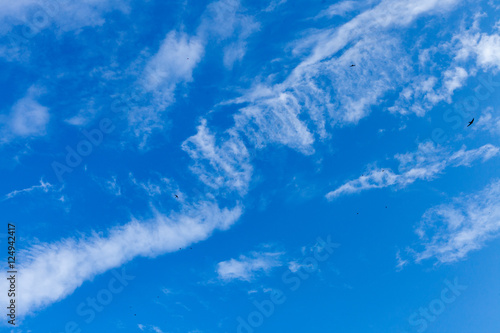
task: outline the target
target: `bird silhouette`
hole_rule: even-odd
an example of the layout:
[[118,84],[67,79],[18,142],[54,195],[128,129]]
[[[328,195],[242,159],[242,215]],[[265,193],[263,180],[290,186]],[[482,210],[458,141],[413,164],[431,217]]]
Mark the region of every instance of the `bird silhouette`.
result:
[[473,121],[474,123],[474,117],[469,123],[467,126],[468,128],[471,124],[472,126]]
[[349,67],[355,67],[357,65],[353,64]]
[[178,195],[175,195],[175,198],[178,198]]

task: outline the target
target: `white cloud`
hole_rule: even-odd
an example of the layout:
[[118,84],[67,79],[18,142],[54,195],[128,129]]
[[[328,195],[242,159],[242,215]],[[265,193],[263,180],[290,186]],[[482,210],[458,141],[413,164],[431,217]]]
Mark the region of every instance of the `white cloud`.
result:
[[[323,87],[323,91],[328,91],[334,101],[333,110],[324,110],[323,112],[331,117],[331,122],[342,124],[347,123],[356,123],[369,114],[372,106],[379,104],[384,95],[389,91],[393,90],[399,85],[403,84],[411,73],[409,56],[402,48],[399,39],[380,33],[376,36],[368,34],[358,41],[340,56],[329,60],[324,60],[314,65],[310,65],[305,75],[305,81],[311,80],[317,84],[326,78],[333,89]],[[350,64],[357,64],[351,69]]]
[[298,271],[299,270],[304,267],[304,265],[299,263],[295,261],[292,261],[288,263],[288,269],[292,272],[294,273]]
[[488,131],[491,135],[496,136],[500,136],[500,116],[493,115],[495,112],[493,108],[488,108],[479,118],[475,120],[473,128],[472,126],[473,131]]
[[468,150],[464,146],[458,151],[452,152],[440,146],[436,146],[431,142],[428,142],[419,144],[417,151],[404,154],[399,154],[394,157],[399,161],[398,174],[389,169],[376,169],[368,172],[366,176],[363,175],[357,179],[349,181],[333,191],[329,192],[326,196],[327,199],[332,200],[340,196],[348,194],[358,193],[365,190],[376,188],[382,188],[393,186],[404,187],[418,180],[431,180],[441,173],[448,167],[468,166],[475,161],[481,159],[483,162],[499,154],[500,150],[498,147],[488,144],[476,149]]
[[[43,1],[35,0],[22,0],[14,2],[3,2],[0,6],[0,23],[0,31],[5,32],[11,29],[14,22],[12,19],[22,22],[23,25],[32,26],[33,30],[32,34],[43,29],[48,27],[53,22],[57,23],[58,28],[64,31],[76,30],[88,26],[99,26],[105,23],[103,16],[106,13],[116,10],[124,12],[128,12],[128,1],[108,0],[83,0],[75,2],[60,0]],[[30,17],[30,11],[39,19],[36,21]]]
[[193,72],[204,56],[206,46],[210,41],[218,44],[227,43],[223,48],[223,62],[227,69],[231,69],[235,62],[243,60],[246,50],[247,39],[250,35],[259,29],[259,25],[252,16],[245,15],[239,0],[219,0],[208,5],[195,35],[189,35],[183,32],[171,31],[162,42],[157,53],[150,57],[146,65],[141,78],[138,82],[139,98],[142,102],[129,113],[129,123],[136,136],[143,139],[139,147],[143,148],[149,136],[155,131],[163,129],[165,121],[162,117],[168,107],[175,102],[175,92],[179,86],[193,81]]
[[441,263],[452,262],[462,259],[471,251],[480,249],[490,240],[500,235],[500,180],[495,180],[482,190],[473,194],[463,195],[455,198],[449,203],[434,207],[425,212],[416,231],[425,249],[416,255],[417,262],[434,257]]
[[0,123],[2,132],[2,142],[8,142],[17,137],[29,137],[42,136],[46,134],[46,128],[50,118],[49,109],[38,102],[37,98],[42,94],[43,90],[35,86],[31,86],[28,90],[25,96],[19,100],[13,105],[9,114],[0,118]]
[[229,42],[223,49],[223,63],[228,70],[232,69],[235,62],[242,60],[246,52],[247,38],[260,29],[260,24],[256,22],[253,16],[247,15],[239,0],[220,0],[209,4],[203,16],[202,22],[198,28],[198,36],[204,40],[214,39],[219,43],[223,41]]
[[190,36],[185,33],[175,31],[171,31],[165,37],[156,53],[148,59],[137,83],[136,89],[129,101],[133,105],[128,114],[129,125],[135,136],[141,139],[140,148],[144,148],[149,137],[156,131],[164,129],[165,123],[164,115],[168,109],[175,101],[175,92],[179,85],[190,83],[193,79],[193,71],[200,61],[205,51],[203,41],[195,36]]
[[242,60],[246,52],[246,43],[242,41],[238,41],[240,42],[236,42],[229,45],[224,48],[224,53],[223,62],[225,67],[230,70],[233,66],[235,62],[240,61]]
[[497,69],[500,69],[500,35],[497,34],[491,35],[482,34],[476,48],[477,56],[477,61],[479,65],[487,69],[493,67],[497,67]]
[[45,134],[46,126],[49,120],[48,108],[41,105],[29,97],[21,99],[16,105],[14,105],[10,124],[13,134],[21,136],[37,136]]
[[158,51],[147,63],[144,75],[144,88],[150,91],[159,90],[169,94],[178,82],[190,82],[192,79],[192,74],[193,70],[203,55],[204,51],[203,45],[199,38],[195,37],[189,37],[188,34],[170,31],[162,42]]
[[127,14],[130,9],[128,5],[129,1],[111,0],[84,0],[78,1],[54,0],[22,0],[13,2],[3,1],[0,5],[0,39],[4,42],[0,44],[0,57],[12,61],[27,62],[35,51],[35,47],[39,45],[35,43],[36,37],[47,29],[56,34],[71,32],[78,32],[83,28],[101,26],[105,24],[105,15],[113,11],[120,11]]
[[121,186],[118,184],[117,177],[112,175],[111,180],[105,180],[104,185],[105,189],[110,193],[116,196],[121,196],[122,194],[121,190]]
[[404,114],[414,113],[418,116],[423,116],[436,105],[441,102],[451,103],[455,91],[463,87],[469,77],[475,75],[477,70],[472,66],[468,66],[468,71],[464,68],[466,64],[456,56],[451,62],[444,71],[437,63],[437,59],[444,54],[450,55],[461,53],[456,48],[455,43],[441,43],[443,44],[419,51],[420,72],[425,72],[429,71],[432,73],[421,74],[413,77],[408,85],[403,88],[393,106],[388,108],[389,112]]
[[470,29],[462,31],[454,36],[454,38],[459,44],[456,58],[459,60],[464,61],[470,58],[475,58],[477,66],[481,67],[485,71],[493,69],[500,70],[500,35],[494,33],[490,35],[490,34],[480,32],[479,25],[479,21],[483,16],[480,15],[475,17],[474,23]]
[[177,194],[182,201],[182,194],[179,189],[178,185],[172,180],[166,177],[159,176],[157,181],[152,180],[150,179],[146,182],[137,180],[130,172],[129,178],[132,183],[143,190],[148,194],[148,197],[152,197],[162,195],[168,193],[172,195]]
[[342,1],[329,6],[329,7],[318,14],[317,18],[326,16],[330,18],[334,16],[343,16],[350,12],[354,10],[360,5],[359,1]]
[[269,4],[264,10],[265,12],[269,12],[273,11],[280,6],[286,3],[289,0],[271,0]]
[[153,326],[151,327],[154,332],[159,333],[163,333],[163,332],[160,328],[156,326]]
[[239,113],[234,116],[236,130],[244,133],[247,137],[256,147],[261,148],[270,143],[279,143],[301,151],[307,154],[312,154],[314,150],[312,147],[314,140],[313,136],[306,126],[299,118],[301,107],[297,98],[293,93],[287,92],[283,93],[270,91],[262,92],[267,95],[255,101],[250,105],[241,109]]
[[236,280],[251,281],[261,272],[267,273],[276,267],[284,265],[280,259],[283,253],[279,252],[252,252],[250,256],[240,255],[238,259],[232,259],[220,262],[217,265],[217,271],[219,279],[226,281]]
[[396,269],[397,271],[401,271],[407,264],[408,266],[409,261],[407,259],[403,259],[401,256],[400,250],[398,250],[396,254],[396,258],[397,262]]
[[229,138],[219,144],[215,136],[211,133],[207,127],[206,120],[202,120],[201,124],[197,127],[197,133],[183,142],[182,149],[187,152],[194,161],[194,165],[190,167],[193,172],[199,176],[200,180],[207,185],[217,189],[224,187],[231,190],[236,190],[242,194],[246,193],[251,177],[253,169],[249,162],[249,154],[243,142],[234,131],[228,131]]
[[[457,89],[463,86],[464,82],[469,77],[467,72],[463,67],[457,67],[448,70],[444,72],[445,81],[444,84],[446,91],[446,95],[449,96]],[[447,97],[449,102],[452,101]]]
[[[419,51],[420,71],[424,73],[413,78],[410,84],[401,91],[399,98],[388,111],[404,114],[413,113],[421,117],[438,103],[444,101],[450,104],[456,90],[461,88],[465,85],[468,78],[476,75],[479,67],[486,71],[500,64],[494,55],[498,42],[498,35],[489,35],[480,32],[480,20],[487,15],[479,13],[475,13],[472,25],[467,29],[461,28],[459,32],[454,34],[449,42],[441,43]],[[443,55],[451,56],[450,64],[443,70],[442,59]],[[470,58],[476,58],[476,65],[470,65]]]
[[203,17],[202,22],[198,28],[198,35],[200,38],[207,39],[214,38],[220,41],[232,38],[243,40],[245,39],[259,28],[259,25],[252,16],[244,14],[244,10],[239,0],[219,0],[208,5]]
[[19,190],[15,190],[5,195],[4,200],[7,200],[12,198],[20,194],[30,193],[30,192],[39,190],[44,192],[46,193],[53,189],[55,185],[53,185],[48,182],[44,182],[43,179],[40,179],[40,185],[35,185],[25,189]]
[[[313,152],[314,135],[310,132],[314,128],[321,139],[328,138],[328,125],[355,123],[368,115],[372,106],[379,104],[385,94],[407,82],[412,71],[410,66],[411,58],[401,47],[401,41],[389,34],[387,29],[404,27],[422,15],[429,15],[452,9],[460,0],[427,0],[416,3],[400,0],[381,2],[373,8],[365,11],[343,25],[314,31],[295,43],[294,55],[303,59],[281,83],[265,82],[258,82],[243,96],[226,103],[246,103],[235,116],[236,127],[242,132],[259,148],[271,143],[279,143],[308,154]],[[466,75],[463,68],[455,68],[445,74],[445,86],[447,91],[453,91],[461,85]],[[347,10],[353,5],[348,1],[339,6]],[[350,68],[351,63],[357,64],[355,68]]]
[[[219,208],[217,204],[208,202],[203,202],[196,205],[184,207],[181,212],[172,214],[168,216],[155,212],[155,217],[146,221],[140,221],[134,218],[127,224],[113,228],[107,231],[105,237],[101,233],[77,239],[71,238],[52,243],[43,243],[34,245],[18,254],[24,259],[19,265],[18,284],[19,294],[18,298],[19,306],[16,313],[23,315],[62,299],[69,295],[84,282],[110,269],[120,266],[138,256],[154,257],[169,252],[175,252],[179,248],[204,240],[217,230],[226,230],[238,219],[242,212],[242,208],[238,206],[231,209]],[[7,280],[2,279],[0,286],[5,289]],[[6,293],[2,298],[2,302],[6,301]]]
[[98,111],[96,108],[96,102],[94,98],[91,98],[86,104],[84,108],[80,109],[76,114],[64,120],[67,123],[74,126],[80,127],[88,125],[95,117]]
[[457,151],[450,156],[447,161],[448,165],[455,167],[460,166],[470,166],[472,162],[480,159],[484,162],[498,155],[500,149],[490,144],[487,144],[479,148],[470,150],[466,150],[465,145],[458,151]]
[[344,48],[348,44],[360,37],[372,34],[376,31],[383,34],[385,29],[392,27],[405,27],[419,17],[425,14],[429,15],[449,10],[461,1],[457,0],[424,0],[417,2],[413,2],[405,0],[384,0],[372,9],[365,11],[339,28],[333,28],[326,30],[321,41],[318,42],[313,49],[311,55],[308,57],[295,69],[296,75],[308,70],[308,66],[334,55]]
[[148,332],[163,333],[164,333],[159,327],[152,325],[148,325],[138,324],[138,328],[142,331],[143,331],[147,330]]

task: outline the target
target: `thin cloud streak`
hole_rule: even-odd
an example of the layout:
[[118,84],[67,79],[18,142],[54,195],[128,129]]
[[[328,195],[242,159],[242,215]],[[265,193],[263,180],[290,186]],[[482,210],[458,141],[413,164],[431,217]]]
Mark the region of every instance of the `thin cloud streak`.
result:
[[[19,302],[18,315],[25,315],[65,298],[83,283],[104,272],[122,265],[138,256],[153,257],[167,253],[176,251],[180,248],[207,239],[215,230],[226,230],[242,215],[242,206],[236,206],[230,209],[226,208],[221,208],[213,202],[203,202],[197,205],[187,206],[180,212],[167,215],[155,212],[155,217],[145,222],[134,218],[127,224],[113,228],[106,232],[106,236],[96,233],[79,239],[69,238],[57,242],[36,244],[27,250],[21,251],[18,255],[23,258],[23,263],[19,265],[18,283],[19,293]],[[7,288],[7,280],[3,279],[0,283],[0,287]],[[2,297],[3,303],[7,299],[5,293]]]
[[500,151],[498,147],[488,144],[476,149],[468,150],[464,146],[459,150],[453,153],[446,149],[435,145],[432,142],[420,143],[417,151],[404,154],[399,154],[394,157],[399,161],[399,174],[389,169],[378,169],[370,171],[367,175],[363,175],[356,179],[348,182],[336,189],[326,194],[327,200],[332,200],[343,195],[358,193],[368,189],[381,188],[392,186],[405,187],[417,180],[431,180],[441,173],[448,167],[470,166],[472,162],[477,160],[486,161],[498,155]]

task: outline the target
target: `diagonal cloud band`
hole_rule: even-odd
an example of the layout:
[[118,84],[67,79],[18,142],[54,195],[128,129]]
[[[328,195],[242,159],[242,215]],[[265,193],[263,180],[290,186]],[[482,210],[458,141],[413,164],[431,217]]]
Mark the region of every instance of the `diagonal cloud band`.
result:
[[[154,218],[146,221],[140,221],[134,218],[128,223],[113,229],[105,236],[95,233],[90,236],[77,239],[69,238],[53,243],[44,243],[36,245],[18,255],[23,262],[18,269],[18,315],[23,315],[63,299],[88,280],[106,271],[120,266],[138,256],[153,257],[170,252],[174,252],[181,247],[207,239],[216,230],[226,230],[242,215],[242,207],[237,205],[231,209],[219,207],[216,203],[204,202],[197,205],[186,208],[183,212],[174,213],[169,216],[156,212]],[[7,280],[2,278],[0,285],[4,290],[8,290]],[[1,297],[5,305],[7,300],[6,294]]]

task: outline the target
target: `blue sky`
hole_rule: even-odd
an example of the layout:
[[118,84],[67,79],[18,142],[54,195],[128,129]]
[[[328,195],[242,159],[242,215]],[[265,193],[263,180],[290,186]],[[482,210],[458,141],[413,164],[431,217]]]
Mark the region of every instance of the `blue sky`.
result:
[[[154,332],[159,333],[260,332],[445,332],[462,333],[499,331],[500,288],[498,263],[500,247],[500,116],[498,112],[500,80],[500,7],[493,1],[436,0],[296,1],[204,1],[26,0],[0,4],[1,113],[0,118],[2,244],[7,250],[7,223],[15,223],[18,266],[15,327],[2,320],[2,332]],[[6,278],[0,282],[2,304],[8,303]]]

